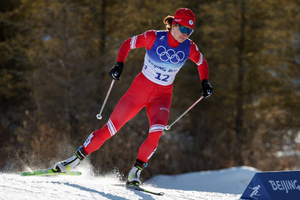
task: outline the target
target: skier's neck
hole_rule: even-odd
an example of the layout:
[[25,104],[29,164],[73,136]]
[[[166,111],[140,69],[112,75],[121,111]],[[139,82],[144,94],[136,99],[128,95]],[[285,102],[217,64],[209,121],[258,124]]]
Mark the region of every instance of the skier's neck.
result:
[[179,46],[177,45],[181,44],[176,40],[175,39],[172,35],[170,31],[168,33],[168,42],[169,46],[175,48]]

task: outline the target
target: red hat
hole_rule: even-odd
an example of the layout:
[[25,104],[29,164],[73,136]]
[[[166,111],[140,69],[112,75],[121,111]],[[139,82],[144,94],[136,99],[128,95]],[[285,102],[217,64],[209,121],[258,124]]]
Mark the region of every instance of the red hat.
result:
[[174,21],[180,25],[182,26],[191,27],[189,28],[194,29],[195,17],[194,13],[189,9],[187,8],[181,8],[177,10],[174,16]]

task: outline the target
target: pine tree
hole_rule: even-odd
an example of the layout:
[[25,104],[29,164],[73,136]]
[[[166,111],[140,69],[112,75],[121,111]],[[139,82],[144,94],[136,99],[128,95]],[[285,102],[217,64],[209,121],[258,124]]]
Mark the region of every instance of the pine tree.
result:
[[[208,156],[218,156],[221,160],[225,157],[224,163],[227,165],[231,163],[235,165],[252,164],[263,165],[262,157],[271,157],[266,151],[274,151],[280,149],[282,139],[291,125],[290,121],[282,115],[287,108],[284,104],[291,104],[298,95],[295,89],[295,82],[296,74],[291,75],[296,68],[290,64],[289,60],[294,59],[290,51],[295,44],[295,38],[298,30],[291,24],[291,19],[300,19],[296,7],[296,2],[284,2],[276,0],[265,2],[239,0],[241,1],[213,1],[201,6],[201,33],[203,44],[207,50],[208,60],[211,68],[210,73],[211,81],[216,90],[211,102],[210,107],[206,107],[204,116],[215,123],[208,133],[198,133],[210,135],[219,139],[212,140],[214,146],[218,146],[218,151]],[[294,104],[294,110],[300,107]],[[279,129],[277,120],[281,121]],[[295,132],[299,129],[293,125]],[[263,166],[269,168],[268,163]],[[287,115],[289,120],[292,115]],[[293,118],[298,117],[293,114]]]

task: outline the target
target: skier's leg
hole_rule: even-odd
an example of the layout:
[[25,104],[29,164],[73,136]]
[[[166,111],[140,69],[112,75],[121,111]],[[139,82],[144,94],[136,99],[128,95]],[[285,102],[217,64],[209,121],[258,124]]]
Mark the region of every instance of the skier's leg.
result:
[[[143,78],[139,74],[134,81],[129,89],[121,99],[115,108],[111,115],[111,116],[106,125],[90,134],[81,149],[87,156],[94,151],[100,148],[105,141],[114,135],[115,135],[118,130],[128,121],[137,114],[140,110],[145,104],[145,103],[148,98],[147,96],[149,92],[145,89],[145,85],[143,82]],[[57,163],[54,168],[60,171],[67,171],[72,169],[78,165],[83,158],[81,159],[75,154],[70,158],[64,161]],[[146,88],[151,90],[151,88],[147,87]]]
[[[129,172],[127,180],[127,184],[132,184],[137,185],[141,184],[140,177],[141,172],[145,166],[146,166],[148,161],[154,153],[156,151],[158,144],[160,138],[162,134],[162,132],[167,123],[169,112],[165,110],[164,111],[160,111],[153,120],[153,125],[152,123],[149,130],[149,134],[147,138],[141,146],[138,152],[138,155],[136,161],[133,166],[131,170]],[[148,109],[148,114],[154,114],[149,110],[153,110],[152,109]]]
[[137,159],[145,163],[149,162],[148,161],[152,156],[155,152],[157,148],[159,140],[162,134],[162,132],[167,124],[169,116],[169,106],[154,106],[156,107],[152,106],[147,109],[150,123],[150,127],[148,136],[147,138],[141,146],[138,153]]
[[83,146],[84,151],[85,151],[88,155],[93,152],[100,148],[105,141],[115,135],[125,123],[135,116],[140,110],[143,106],[144,105],[140,105],[136,104],[131,100],[124,96],[117,105],[113,112],[112,113],[110,118],[105,126],[91,133],[87,140],[85,142]]
[[111,137],[129,120],[142,108],[125,97],[123,97],[118,104],[114,110],[111,116],[106,125],[90,134],[86,141],[84,143],[80,150],[84,152],[85,156],[80,160],[76,153],[70,158],[64,161],[57,163],[54,168],[60,171],[65,172],[70,170],[76,167],[82,161],[84,157],[95,151],[101,147],[105,141]]
[[158,145],[158,143],[164,129],[168,122],[171,104],[173,85],[168,86],[161,86],[157,87],[155,92],[149,100],[147,106],[146,105],[147,110],[147,114],[149,119],[149,133],[147,138],[141,146],[138,153],[137,159],[145,163],[149,162],[148,161],[154,153]]
[[164,94],[159,92],[159,98],[152,101],[147,105],[147,112],[150,124],[149,134],[147,138],[141,146],[138,153],[137,159],[129,173],[127,181],[127,184],[133,184],[138,185],[141,183],[140,179],[140,175],[142,170],[146,166],[148,161],[154,153],[157,148],[159,140],[162,134],[162,132],[167,124],[169,116],[169,112],[171,104],[171,97],[172,87],[168,92]]
[[89,154],[96,150],[100,148],[105,141],[114,135],[119,131],[124,124],[135,116],[146,104],[153,87],[153,84],[149,86],[149,81],[140,73],[135,79],[129,89],[121,99],[113,111],[107,124],[102,128],[92,133],[89,137],[85,142],[82,148]]

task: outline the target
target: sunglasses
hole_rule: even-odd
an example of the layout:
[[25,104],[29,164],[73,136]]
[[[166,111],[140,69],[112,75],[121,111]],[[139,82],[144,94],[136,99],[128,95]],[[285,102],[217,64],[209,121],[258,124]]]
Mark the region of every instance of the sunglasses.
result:
[[189,37],[194,31],[194,30],[180,25],[176,22],[174,21],[177,26],[179,26],[179,28],[180,32],[184,34],[187,33]]

